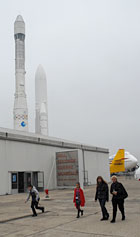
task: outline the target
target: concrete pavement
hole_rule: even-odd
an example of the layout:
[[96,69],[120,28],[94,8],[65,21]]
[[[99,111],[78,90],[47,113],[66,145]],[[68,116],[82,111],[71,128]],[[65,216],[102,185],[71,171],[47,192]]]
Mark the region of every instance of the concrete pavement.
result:
[[[50,199],[45,200],[45,194],[41,192],[41,199],[40,204],[45,206],[46,210],[45,214],[39,214],[36,218],[31,217],[30,202],[26,204],[23,202],[26,198],[26,194],[21,194],[4,196],[0,196],[0,236],[20,237],[24,236],[37,237],[61,237],[89,237],[93,236],[98,237],[106,236],[121,237],[129,236],[138,237],[140,236],[140,182],[135,180],[131,178],[120,177],[119,180],[123,183],[126,188],[128,192],[129,196],[125,203],[126,211],[126,221],[121,222],[121,216],[118,210],[117,222],[115,224],[111,224],[110,221],[100,222],[101,215],[100,208],[98,203],[93,202],[93,198],[95,194],[95,186],[88,187],[84,190],[86,199],[86,206],[84,209],[84,216],[79,219],[76,218],[76,211],[74,206],[72,202],[73,200],[73,190],[62,190],[50,191]],[[112,215],[112,206],[111,201],[106,205],[110,213],[110,220]]]

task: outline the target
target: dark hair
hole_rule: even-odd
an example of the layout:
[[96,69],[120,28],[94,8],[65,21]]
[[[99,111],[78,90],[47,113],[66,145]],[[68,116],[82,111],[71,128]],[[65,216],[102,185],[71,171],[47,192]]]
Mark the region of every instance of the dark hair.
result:
[[102,176],[98,176],[96,180],[97,182],[97,187],[99,184],[98,180],[101,179],[102,183],[105,183],[106,185],[106,182],[103,178]]
[[28,184],[28,187],[32,187],[33,189],[33,185],[32,184]]

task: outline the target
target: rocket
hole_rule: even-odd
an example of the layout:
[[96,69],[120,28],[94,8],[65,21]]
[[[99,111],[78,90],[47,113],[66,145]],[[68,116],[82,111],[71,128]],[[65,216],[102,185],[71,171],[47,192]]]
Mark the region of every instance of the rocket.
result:
[[22,16],[18,15],[14,24],[14,29],[15,49],[15,92],[14,107],[13,111],[14,119],[14,129],[17,130],[24,131],[28,131],[28,113],[26,96],[25,91],[25,24],[23,19]]
[[39,65],[36,71],[35,78],[35,111],[36,116],[35,121],[35,132],[43,135],[48,136],[48,117],[47,100],[47,85],[46,74],[42,66],[40,65]]

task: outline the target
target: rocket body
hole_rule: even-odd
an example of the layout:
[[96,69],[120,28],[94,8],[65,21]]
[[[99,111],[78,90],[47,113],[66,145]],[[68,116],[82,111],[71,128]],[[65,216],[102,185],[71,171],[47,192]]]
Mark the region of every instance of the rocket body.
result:
[[35,128],[35,132],[43,135],[48,136],[48,117],[47,100],[47,84],[46,75],[44,70],[42,66],[40,65],[39,65],[36,72],[35,77],[35,97],[36,103],[35,105],[36,109]]
[[14,129],[17,130],[24,131],[28,131],[28,113],[26,96],[25,91],[25,24],[23,20],[22,16],[18,15],[14,24],[14,28],[15,48],[15,93],[14,108],[13,112],[14,116]]

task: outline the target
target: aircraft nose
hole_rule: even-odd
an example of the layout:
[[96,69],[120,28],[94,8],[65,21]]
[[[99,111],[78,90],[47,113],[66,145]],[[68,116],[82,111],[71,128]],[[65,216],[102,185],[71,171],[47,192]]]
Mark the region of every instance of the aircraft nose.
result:
[[138,162],[138,160],[134,157],[133,157],[133,161],[136,166]]

